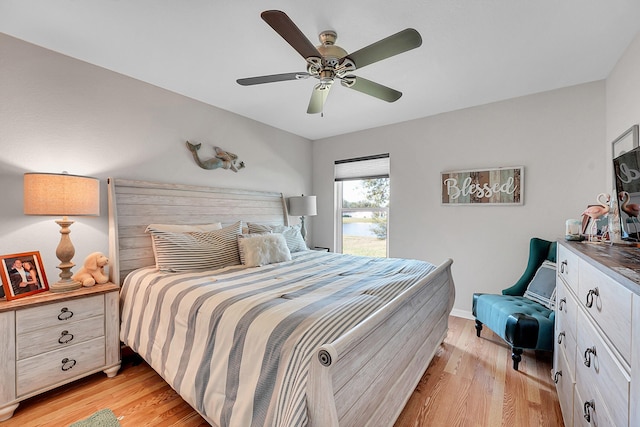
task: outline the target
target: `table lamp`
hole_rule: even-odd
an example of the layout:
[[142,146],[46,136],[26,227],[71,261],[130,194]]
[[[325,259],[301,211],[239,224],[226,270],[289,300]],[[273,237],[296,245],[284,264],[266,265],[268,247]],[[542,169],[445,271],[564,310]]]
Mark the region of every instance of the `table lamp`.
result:
[[316,203],[316,196],[303,196],[295,196],[289,198],[289,214],[295,216],[300,216],[301,226],[301,235],[306,242],[306,237],[305,216],[314,216],[317,214]]
[[24,173],[24,215],[62,215],[62,220],[55,220],[60,227],[61,238],[55,254],[61,263],[57,266],[61,271],[59,281],[49,286],[51,292],[65,292],[80,288],[82,284],[72,279],[71,269],[75,264],[71,261],[75,253],[75,249],[69,236],[71,224],[75,221],[69,221],[68,216],[98,216],[100,212],[99,180],[95,178],[68,174],[38,173]]

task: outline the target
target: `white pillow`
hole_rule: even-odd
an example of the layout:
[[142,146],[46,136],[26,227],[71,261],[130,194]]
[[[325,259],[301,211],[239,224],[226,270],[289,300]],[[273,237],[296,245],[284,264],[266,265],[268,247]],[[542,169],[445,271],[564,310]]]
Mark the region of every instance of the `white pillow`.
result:
[[556,296],[556,264],[549,261],[544,261],[535,274],[523,296],[529,299],[537,302],[550,309],[554,309]]
[[286,242],[284,236],[276,233],[277,234],[264,234],[242,235],[238,236],[238,244],[241,258],[244,260],[243,264],[250,267],[260,266],[278,262],[288,261],[291,260],[291,255]]
[[160,271],[175,272],[181,272],[193,270],[213,269],[240,264],[237,237],[241,230],[241,221],[232,225],[217,230],[205,231],[177,232],[166,231],[149,226],[144,230],[152,235],[155,251],[156,266]]
[[[271,231],[258,233],[245,233],[244,230],[244,226],[243,228],[243,232],[237,236],[238,240],[238,243],[240,243],[240,239],[253,237],[256,236],[260,235],[269,234],[272,232]],[[239,245],[239,251],[240,263],[244,265],[245,264],[246,264],[243,251],[241,250]]]

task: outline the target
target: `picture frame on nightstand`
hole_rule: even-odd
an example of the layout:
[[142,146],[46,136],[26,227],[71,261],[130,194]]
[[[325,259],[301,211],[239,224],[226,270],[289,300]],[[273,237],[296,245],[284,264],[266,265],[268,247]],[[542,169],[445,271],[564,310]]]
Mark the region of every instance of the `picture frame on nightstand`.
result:
[[2,297],[6,297],[9,301],[35,294],[48,291],[49,287],[39,251],[33,251],[0,256],[0,276],[2,279]]

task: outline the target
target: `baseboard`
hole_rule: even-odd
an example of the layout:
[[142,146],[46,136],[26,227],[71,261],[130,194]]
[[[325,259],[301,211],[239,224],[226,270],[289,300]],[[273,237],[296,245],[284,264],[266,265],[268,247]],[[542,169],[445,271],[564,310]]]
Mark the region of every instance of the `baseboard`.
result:
[[473,320],[475,319],[471,311],[457,309],[453,308],[450,314],[451,315],[457,317]]

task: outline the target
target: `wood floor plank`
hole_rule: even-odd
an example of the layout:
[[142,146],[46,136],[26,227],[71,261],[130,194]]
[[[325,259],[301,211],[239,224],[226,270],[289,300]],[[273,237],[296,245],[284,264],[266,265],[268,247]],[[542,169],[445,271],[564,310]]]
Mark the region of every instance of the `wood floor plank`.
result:
[[[438,349],[432,362],[420,381],[394,427],[446,426],[451,427],[488,427],[505,426],[554,427],[562,426],[560,407],[550,373],[552,362],[551,353],[525,351],[518,371],[513,371],[509,348],[502,340],[485,327],[481,337],[477,338],[473,321],[450,316],[448,337]],[[0,423],[0,427],[23,426],[65,426],[84,418],[101,409],[110,408],[119,418],[122,427],[199,427],[208,425],[202,417],[178,396],[176,392],[145,363],[133,356],[123,357],[123,367],[116,377],[109,379],[103,373],[96,374],[22,402],[11,420]]]

